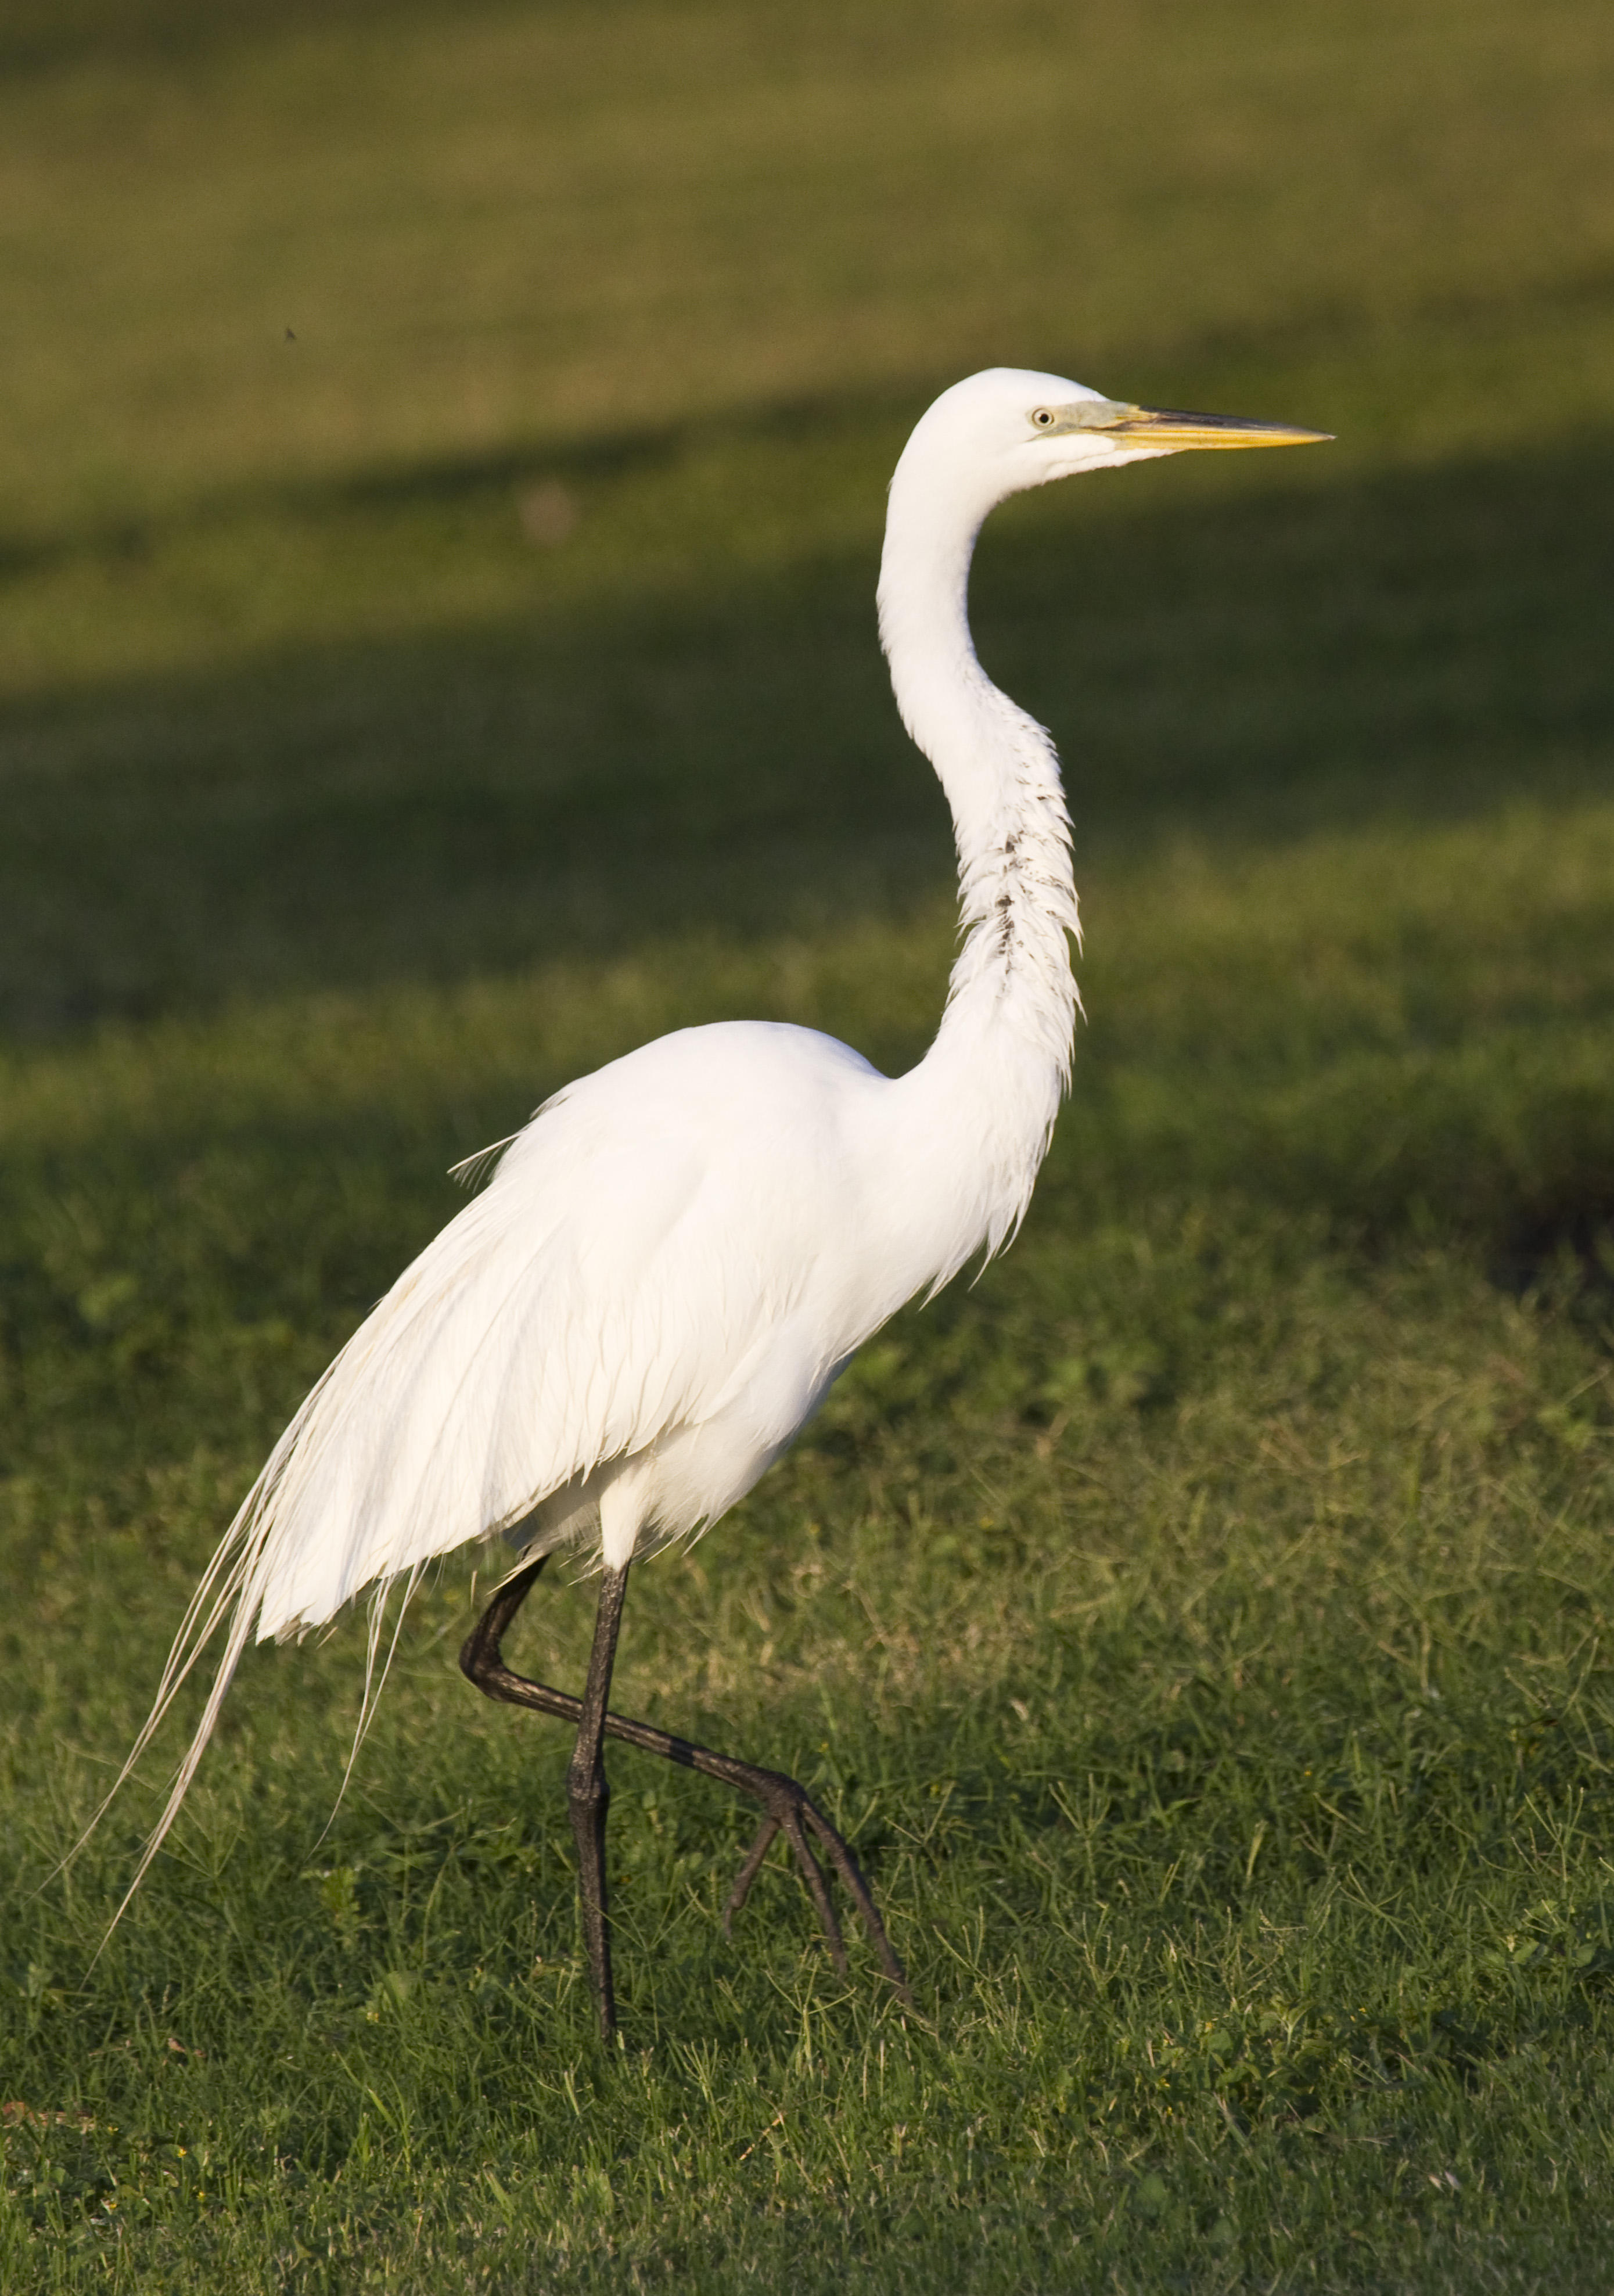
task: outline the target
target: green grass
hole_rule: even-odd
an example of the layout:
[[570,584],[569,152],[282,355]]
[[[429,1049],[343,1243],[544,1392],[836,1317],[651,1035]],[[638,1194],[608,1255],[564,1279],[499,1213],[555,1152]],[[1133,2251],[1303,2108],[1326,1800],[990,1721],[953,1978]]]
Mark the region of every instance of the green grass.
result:
[[[1602,2291],[1612,2270],[1614,1576],[1614,692],[1606,648],[1612,41],[1592,5],[988,7],[15,7],[0,34],[0,256],[8,297],[0,539],[0,2284],[19,2290],[998,2291]],[[1077,1084],[1012,1254],[867,1349],[789,1459],[705,1543],[635,1578],[618,1682],[622,1706],[799,1772],[857,1843],[914,1979],[915,2014],[829,1970],[789,1874],[770,1866],[729,1944],[717,1917],[748,1827],[715,1788],[615,1754],[612,1838],[626,2050],[608,2062],[593,2037],[574,1918],[561,1732],[477,1701],[453,1663],[487,1557],[454,1558],[412,1612],[379,1718],[329,1832],[360,1694],[363,1629],[247,1660],[182,1828],[98,1960],[163,1771],[154,1761],[69,1874],[51,1874],[137,1727],[194,1576],[284,1417],[369,1303],[458,1202],[443,1172],[566,1078],[665,1028],[742,1012],[824,1025],[897,1068],[934,1028],[952,943],[946,821],[886,698],[871,619],[884,478],[930,390],[994,358],[1050,364],[1129,395],[1326,424],[1340,443],[1312,455],[1185,459],[1015,504],[985,537],[975,592],[982,652],[1062,743],[1088,931]],[[593,1606],[561,1578],[523,1614],[516,1661],[575,1684]]]

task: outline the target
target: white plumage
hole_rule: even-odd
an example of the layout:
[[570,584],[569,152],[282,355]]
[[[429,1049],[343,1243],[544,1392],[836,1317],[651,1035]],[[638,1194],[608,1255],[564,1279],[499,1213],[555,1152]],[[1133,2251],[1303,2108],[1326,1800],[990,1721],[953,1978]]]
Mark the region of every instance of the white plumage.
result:
[[938,774],[955,822],[964,937],[936,1042],[915,1070],[894,1080],[821,1033],[740,1021],[678,1031],[559,1092],[501,1152],[490,1181],[397,1280],[336,1359],[287,1429],[223,1542],[186,1617],[132,1765],[216,1626],[230,1625],[209,1704],[140,1871],[173,1820],[248,1636],[277,1637],[323,1623],[366,1585],[383,1587],[465,1543],[506,1530],[528,1554],[585,1539],[611,1571],[652,1544],[702,1530],[742,1496],[790,1442],[855,1349],[905,1300],[1004,1244],[1023,1216],[1068,1073],[1077,1002],[1068,955],[1078,920],[1057,760],[1049,736],[989,682],[975,657],[965,611],[969,561],[981,519],[1005,495],[1076,472],[1196,446],[1283,444],[1316,434],[1131,408],[1053,375],[995,369],[949,390],[918,423],[893,479],[879,595],[881,636],[904,722]]

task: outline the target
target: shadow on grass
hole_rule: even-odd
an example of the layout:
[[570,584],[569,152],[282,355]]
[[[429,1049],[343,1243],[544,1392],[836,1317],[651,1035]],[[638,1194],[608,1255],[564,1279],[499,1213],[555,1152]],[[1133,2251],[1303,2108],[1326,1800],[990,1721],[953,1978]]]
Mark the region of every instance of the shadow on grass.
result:
[[12,0],[0,31],[0,63],[9,73],[45,73],[96,62],[166,62],[200,59],[303,27],[359,27],[384,19],[389,25],[442,14],[439,0],[135,0],[135,4],[116,4],[116,0]]
[[[873,638],[871,562],[849,551],[721,590],[306,651],[237,669],[37,696],[6,711],[8,837],[0,864],[0,1028],[23,1038],[291,990],[499,973],[561,953],[615,953],[692,926],[738,940],[893,907],[946,888],[952,857],[939,793],[897,727]],[[1606,778],[1614,696],[1602,627],[1601,570],[1614,441],[1545,454],[1233,497],[1208,493],[1072,520],[1037,500],[1007,512],[983,542],[974,609],[983,656],[1061,741],[1085,870],[1181,835],[1260,842],[1387,818],[1458,818],[1520,797],[1571,796]],[[494,471],[416,473],[414,499],[479,487],[507,513],[514,464]],[[393,478],[333,488],[325,514],[362,519],[375,485],[398,499]]]

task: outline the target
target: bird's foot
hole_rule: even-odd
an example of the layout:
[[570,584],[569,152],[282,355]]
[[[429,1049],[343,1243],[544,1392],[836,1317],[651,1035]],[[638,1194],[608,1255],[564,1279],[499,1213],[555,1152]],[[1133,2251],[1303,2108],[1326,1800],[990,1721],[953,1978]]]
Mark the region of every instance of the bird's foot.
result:
[[725,1905],[722,1919],[725,1934],[731,1935],[733,1917],[741,1909],[775,1837],[782,1833],[818,1915],[831,1956],[842,1977],[848,1973],[845,1944],[824,1873],[810,1846],[809,1835],[818,1842],[859,1912],[887,1976],[906,2004],[913,2006],[905,1972],[889,1942],[873,1897],[848,1843],[816,1808],[804,1788],[793,1778],[727,1758],[729,1782],[761,1804],[765,1816]]
[[[760,1804],[765,1816],[722,1915],[726,1935],[778,1833],[784,1833],[823,1929],[827,1945],[840,1972],[848,1973],[846,1948],[825,1876],[808,1840],[815,1840],[858,1909],[886,1976],[909,2007],[914,2006],[901,1963],[889,1944],[874,1899],[848,1843],[828,1822],[797,1780],[607,1710],[599,1717],[600,1732],[721,1782]],[[485,1694],[583,1726],[584,1705],[570,1695],[513,1673],[501,1658],[502,1636],[545,1564],[539,1556],[504,1583],[467,1639],[461,1655],[462,1669]],[[602,2030],[610,2035],[614,2012],[608,2005],[610,1980],[603,1945],[594,1957]],[[594,1892],[603,1923],[604,1890],[602,1854]],[[589,1884],[584,1884],[586,1923],[588,1919]]]

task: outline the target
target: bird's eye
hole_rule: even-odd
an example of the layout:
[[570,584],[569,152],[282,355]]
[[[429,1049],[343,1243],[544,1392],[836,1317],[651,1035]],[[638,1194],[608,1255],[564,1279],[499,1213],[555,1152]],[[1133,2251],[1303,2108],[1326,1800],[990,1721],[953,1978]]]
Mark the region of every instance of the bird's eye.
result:
[[1040,430],[1046,430],[1052,427],[1055,419],[1053,413],[1050,408],[1040,407],[1033,411],[1030,419],[1033,425]]

